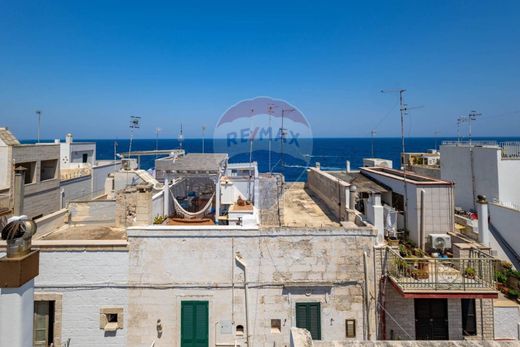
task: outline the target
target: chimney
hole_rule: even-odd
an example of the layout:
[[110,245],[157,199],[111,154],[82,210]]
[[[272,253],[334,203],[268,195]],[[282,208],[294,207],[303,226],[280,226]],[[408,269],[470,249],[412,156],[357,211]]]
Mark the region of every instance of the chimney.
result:
[[479,235],[479,242],[484,245],[489,246],[490,242],[490,235],[488,223],[488,203],[485,195],[478,195],[477,200],[478,225]]
[[23,215],[24,205],[24,197],[25,173],[26,169],[21,166],[15,168],[15,181],[13,189],[14,191],[14,205],[13,212],[15,216]]
[[73,137],[71,133],[68,133],[66,136],[65,142],[68,144],[71,144],[73,141]]
[[346,160],[346,172],[347,174],[350,173],[351,169],[350,165],[350,161],[348,160]]

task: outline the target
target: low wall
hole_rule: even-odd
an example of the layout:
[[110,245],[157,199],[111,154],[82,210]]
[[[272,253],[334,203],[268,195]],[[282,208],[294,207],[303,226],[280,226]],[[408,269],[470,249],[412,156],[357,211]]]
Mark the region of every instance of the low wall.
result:
[[489,214],[490,222],[496,229],[507,243],[514,249],[516,253],[520,253],[520,235],[519,231],[520,219],[520,210],[510,207],[503,206],[499,204],[489,203]]
[[92,200],[90,201],[77,201],[69,203],[70,217],[70,223],[106,223],[115,224],[115,216],[116,204],[115,200]]
[[35,220],[37,227],[37,231],[34,237],[35,238],[39,237],[38,236],[46,234],[59,228],[64,225],[67,217],[68,209],[62,209]]
[[310,189],[312,193],[319,197],[329,208],[335,216],[341,220],[347,220],[347,206],[349,198],[349,185],[329,174],[316,168],[311,168],[308,173],[307,177],[306,188]]
[[164,211],[164,192],[162,191],[153,196],[152,199],[152,217],[160,216],[164,216],[166,214]]

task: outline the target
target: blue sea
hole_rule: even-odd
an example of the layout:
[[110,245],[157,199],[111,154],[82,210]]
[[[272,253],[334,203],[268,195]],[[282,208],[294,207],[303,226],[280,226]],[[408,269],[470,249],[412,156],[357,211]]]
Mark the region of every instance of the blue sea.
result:
[[[318,161],[322,169],[339,170],[345,170],[346,159],[350,161],[352,169],[361,167],[363,158],[372,157],[372,138],[315,138],[313,139],[303,139],[299,141],[312,141],[312,153],[303,153],[297,158],[285,155],[284,160],[285,165],[281,165],[278,148],[273,148],[271,163],[273,172],[280,172],[284,174],[287,181],[304,181],[306,177],[306,167],[315,166]],[[393,161],[394,168],[399,168],[399,157],[401,150],[401,138],[373,138],[374,157],[389,159]],[[128,152],[129,140],[88,139],[78,140],[74,141],[93,141],[97,143],[97,159],[104,160],[114,158],[114,142],[117,142],[117,152]],[[406,152],[421,152],[439,147],[443,140],[453,141],[457,138],[433,138],[406,138]],[[154,150],[156,146],[160,149],[172,149],[179,148],[179,142],[175,139],[159,139],[156,144],[156,139],[133,139],[132,150]],[[252,160],[258,162],[260,172],[269,172],[268,151],[255,151],[253,142]],[[202,139],[184,139],[183,146],[187,153],[200,153],[202,149]],[[520,141],[520,137],[477,137],[473,140]],[[141,157],[141,168],[146,169],[153,167],[155,156]],[[229,162],[249,162],[249,152],[244,154],[232,156]],[[223,139],[205,139],[204,146],[206,152],[213,152],[214,141],[227,141]],[[308,145],[301,148],[309,148]]]

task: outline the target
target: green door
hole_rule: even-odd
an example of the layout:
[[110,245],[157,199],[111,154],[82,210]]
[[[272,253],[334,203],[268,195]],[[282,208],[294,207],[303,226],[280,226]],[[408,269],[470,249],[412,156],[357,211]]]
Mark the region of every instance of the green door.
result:
[[181,306],[181,347],[209,347],[208,334],[208,301],[182,301]]
[[296,326],[299,328],[304,328],[310,332],[313,340],[321,340],[321,317],[320,302],[313,302],[311,303],[296,303]]

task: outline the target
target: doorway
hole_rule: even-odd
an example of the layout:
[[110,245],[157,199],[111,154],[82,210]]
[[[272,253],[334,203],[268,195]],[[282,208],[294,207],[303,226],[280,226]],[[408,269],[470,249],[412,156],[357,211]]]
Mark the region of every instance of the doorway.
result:
[[447,299],[415,299],[415,320],[416,340],[448,340],[449,338],[448,320]]
[[208,347],[209,343],[208,308],[208,301],[181,301],[181,347]]

